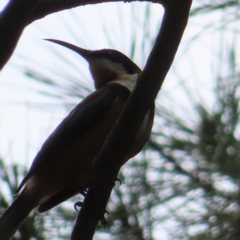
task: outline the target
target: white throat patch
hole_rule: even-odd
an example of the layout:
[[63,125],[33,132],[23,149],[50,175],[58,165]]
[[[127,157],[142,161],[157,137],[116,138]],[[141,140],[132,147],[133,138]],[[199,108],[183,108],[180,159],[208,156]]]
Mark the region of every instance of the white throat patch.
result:
[[115,83],[119,84],[129,89],[130,92],[132,92],[136,84],[138,78],[138,74],[131,75],[127,74],[123,74],[118,76],[120,77],[116,80],[110,82],[107,84]]

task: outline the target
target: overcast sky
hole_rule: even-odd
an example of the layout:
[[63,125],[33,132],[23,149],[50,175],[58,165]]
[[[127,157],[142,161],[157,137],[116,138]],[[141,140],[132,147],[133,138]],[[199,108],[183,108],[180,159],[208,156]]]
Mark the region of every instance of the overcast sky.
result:
[[[89,86],[93,88],[87,65],[85,61],[64,48],[42,40],[46,38],[53,38],[63,40],[91,49],[111,48],[113,47],[129,55],[131,35],[134,29],[138,35],[145,20],[141,17],[146,5],[145,3],[135,3],[135,12],[129,3],[109,3],[92,6],[81,7],[76,10],[66,11],[51,15],[35,22],[26,28],[11,59],[0,74],[0,154],[7,163],[16,162],[29,166],[37,152],[46,138],[67,113],[65,108],[59,100],[40,95],[34,89],[42,87],[34,81],[26,78],[19,70],[20,66],[32,66],[37,64],[37,68],[54,67],[64,66],[61,59],[56,58],[55,51],[63,54],[76,64],[77,68],[74,74],[81,79],[86,76]],[[188,49],[188,41],[200,30],[204,23],[209,21],[208,16],[202,18],[196,18],[190,22],[184,36],[183,41],[176,58],[177,65],[173,66],[167,78],[159,97],[163,101],[175,108],[176,113],[181,111],[183,105],[187,110],[191,103],[187,101],[186,93],[181,88],[182,83],[189,86],[196,101],[204,101],[211,108],[213,100],[211,94],[214,83],[212,79],[217,66],[210,66],[211,58],[218,58],[213,53],[217,48],[218,42],[214,41],[216,33],[207,33]],[[163,12],[160,5],[152,4],[151,10],[152,18],[152,24],[149,28],[151,32],[156,32],[159,28],[154,25],[160,20]],[[145,66],[143,60],[136,57],[135,62],[141,67]],[[136,15],[137,23],[132,23],[131,15]],[[4,5],[5,0],[0,0],[0,10]],[[111,33],[106,39],[106,28]],[[231,42],[231,38],[225,41]]]

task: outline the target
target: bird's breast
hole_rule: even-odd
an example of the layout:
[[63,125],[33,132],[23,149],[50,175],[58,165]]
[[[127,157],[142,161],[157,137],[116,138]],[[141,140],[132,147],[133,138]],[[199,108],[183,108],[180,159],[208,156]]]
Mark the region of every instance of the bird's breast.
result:
[[[39,199],[38,204],[41,204],[51,197],[69,186],[75,185],[78,186],[84,186],[91,177],[91,169],[93,160],[100,150],[117,120],[125,104],[127,99],[121,97],[117,97],[112,106],[106,114],[85,133],[80,136],[73,142],[63,149],[48,162],[41,170],[36,172],[29,180],[27,184],[27,191],[35,192]],[[150,109],[146,115],[139,130],[135,140],[132,144],[129,151],[124,160],[124,163],[137,154],[142,149],[149,137],[153,122],[154,107]]]

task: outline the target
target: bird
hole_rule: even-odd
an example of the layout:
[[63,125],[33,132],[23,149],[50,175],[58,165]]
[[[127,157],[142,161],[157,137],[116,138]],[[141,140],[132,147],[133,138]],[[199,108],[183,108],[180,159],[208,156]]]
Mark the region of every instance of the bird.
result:
[[[93,161],[95,157],[101,149],[108,135],[114,126],[131,94],[142,71],[132,60],[122,53],[114,49],[87,50],[63,41],[52,39],[44,39],[67,48],[82,56],[88,63],[90,72],[94,82],[95,90],[78,104],[55,129],[46,140],[36,155],[28,172],[19,185],[16,191],[17,196],[13,202],[7,209],[0,218],[0,240],[10,240],[17,230],[21,225],[32,210],[38,207],[38,212],[43,213],[54,207],[64,201],[80,193],[85,194],[92,176],[91,169]],[[142,121],[141,126],[134,140],[131,145],[129,152],[125,155],[123,163],[125,163],[140,152],[146,143],[150,135],[154,118],[154,102]]]

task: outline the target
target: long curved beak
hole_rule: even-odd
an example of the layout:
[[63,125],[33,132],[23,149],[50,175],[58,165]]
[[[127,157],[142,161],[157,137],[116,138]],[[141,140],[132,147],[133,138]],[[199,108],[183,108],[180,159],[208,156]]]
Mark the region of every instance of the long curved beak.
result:
[[92,52],[91,50],[87,50],[74,45],[63,41],[52,39],[44,39],[44,40],[52,42],[63,46],[67,48],[72,50],[80,55],[86,60],[88,61],[91,57],[91,52]]

